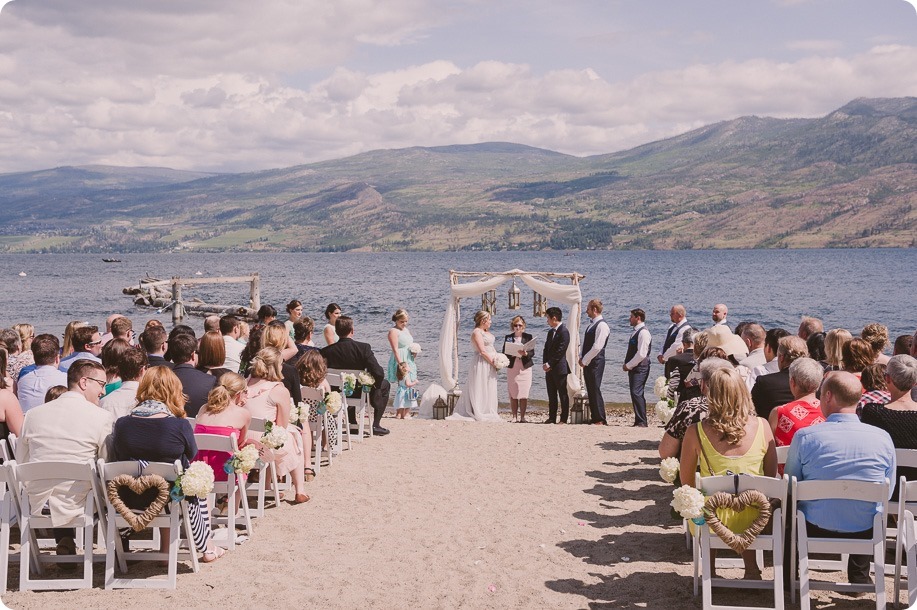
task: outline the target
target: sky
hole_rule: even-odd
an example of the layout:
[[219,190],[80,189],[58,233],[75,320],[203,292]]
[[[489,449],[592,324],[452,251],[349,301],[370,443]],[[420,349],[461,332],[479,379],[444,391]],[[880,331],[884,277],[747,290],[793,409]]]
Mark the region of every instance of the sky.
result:
[[0,174],[70,165],[154,166],[197,171],[237,172],[294,166],[378,149],[509,141],[581,156],[619,151],[741,115],[818,118],[859,97],[917,96],[917,8],[906,0],[449,0],[158,0],[149,3],[132,0],[0,0]]

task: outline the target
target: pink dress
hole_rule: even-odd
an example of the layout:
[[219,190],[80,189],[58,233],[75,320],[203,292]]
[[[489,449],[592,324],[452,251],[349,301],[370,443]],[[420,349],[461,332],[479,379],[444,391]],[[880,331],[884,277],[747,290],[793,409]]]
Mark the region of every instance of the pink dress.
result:
[[[231,455],[229,452],[206,450],[199,450],[194,460],[206,463],[213,469],[215,481],[226,481],[228,476],[224,469],[225,463],[230,459]],[[232,427],[224,426],[209,426],[201,424],[196,424],[194,430],[195,433],[225,436],[235,436],[238,444],[241,430]]]
[[[287,425],[288,438],[283,447],[273,451],[278,477],[282,477],[298,469],[303,470],[305,462],[302,444],[301,432],[296,426]],[[283,383],[275,382],[260,381],[248,387],[249,396],[245,406],[251,413],[252,417],[264,419],[276,423],[278,406],[270,396],[271,390]],[[250,430],[247,437],[252,440],[260,440],[260,434]],[[287,404],[283,408],[290,409],[291,405]]]

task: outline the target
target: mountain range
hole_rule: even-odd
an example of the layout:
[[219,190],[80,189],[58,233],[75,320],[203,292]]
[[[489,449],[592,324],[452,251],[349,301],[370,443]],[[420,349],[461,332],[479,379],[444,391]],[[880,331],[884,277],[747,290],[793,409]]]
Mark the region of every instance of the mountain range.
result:
[[266,171],[232,174],[217,174],[166,169],[81,166],[0,175],[0,252],[252,251],[427,250],[490,249],[644,249],[917,246],[917,97],[886,99],[858,99],[819,119],[737,118],[615,154],[577,157],[509,142],[373,151],[342,159]]

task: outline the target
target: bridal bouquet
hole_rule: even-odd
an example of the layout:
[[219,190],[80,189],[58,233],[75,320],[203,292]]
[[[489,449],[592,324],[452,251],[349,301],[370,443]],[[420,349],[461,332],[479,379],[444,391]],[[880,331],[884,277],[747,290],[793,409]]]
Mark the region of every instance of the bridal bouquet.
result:
[[688,485],[684,485],[674,490],[673,495],[673,499],[670,504],[672,508],[680,514],[683,518],[691,520],[697,525],[702,525],[705,521],[703,516],[703,512],[705,501],[703,494],[697,489]]
[[493,365],[498,371],[503,369],[509,366],[509,360],[506,355],[501,353],[497,353],[493,361]]
[[360,373],[359,374],[357,380],[362,387],[362,392],[368,392],[375,382],[375,380],[372,375],[365,371]]
[[259,451],[253,444],[249,444],[233,454],[224,465],[223,470],[228,474],[240,473],[247,474],[256,466],[259,456]]
[[662,479],[668,483],[675,483],[679,476],[680,468],[680,464],[678,459],[673,457],[662,459],[660,466],[659,472]]
[[323,404],[331,415],[337,415],[342,406],[342,395],[338,392],[330,392],[325,394]]
[[180,475],[176,479],[170,493],[171,498],[175,501],[180,501],[186,496],[192,496],[203,499],[213,490],[214,484],[214,472],[210,465],[204,462],[195,461]]
[[655,412],[664,425],[668,424],[675,410],[675,402],[669,399],[662,399],[657,402],[655,406]]
[[409,348],[409,352],[414,356],[416,357],[418,355],[422,352],[422,348],[417,342],[411,344]]
[[356,384],[357,380],[356,376],[350,373],[345,373],[341,375],[342,381],[342,389],[345,396],[351,396],[356,388]]
[[279,449],[283,447],[287,439],[287,430],[283,427],[275,425],[269,420],[265,422],[265,431],[260,440],[263,445],[271,449]]
[[660,399],[666,399],[668,396],[668,381],[665,376],[660,376],[655,379],[654,385],[654,394]]

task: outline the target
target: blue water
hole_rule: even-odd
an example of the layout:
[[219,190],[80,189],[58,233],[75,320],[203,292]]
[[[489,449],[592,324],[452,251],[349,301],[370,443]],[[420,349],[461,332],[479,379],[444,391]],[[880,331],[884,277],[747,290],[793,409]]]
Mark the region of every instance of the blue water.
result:
[[[121,255],[122,264],[104,264],[101,255],[0,255],[0,326],[29,321],[41,332],[61,333],[69,320],[87,320],[102,327],[109,313],[123,313],[140,326],[152,316],[171,326],[171,315],[134,307],[131,299],[120,291],[148,274],[164,279],[172,276],[193,277],[198,270],[205,276],[260,274],[262,303],[270,303],[282,312],[289,299],[298,298],[320,331],[324,306],[333,301],[356,320],[356,339],[371,342],[384,368],[388,358],[387,332],[392,312],[401,306],[411,313],[410,331],[424,349],[418,361],[422,388],[438,379],[437,343],[448,296],[448,271],[502,271],[518,268],[529,271],[578,272],[587,275],[581,284],[584,299],[602,298],[612,333],[606,353],[608,362],[603,390],[607,400],[628,401],[626,377],[619,371],[630,330],[627,322],[630,308],[643,307],[657,349],[663,339],[672,303],[685,303],[691,324],[708,327],[713,304],[726,302],[732,327],[741,320],[755,320],[767,328],[781,326],[795,332],[802,314],[823,318],[827,328],[843,327],[855,332],[874,320],[889,326],[891,338],[917,330],[917,277],[914,273],[917,249],[853,249],[849,250],[816,250],[561,252],[191,254]],[[532,332],[543,340],[547,329],[543,319],[531,318],[532,294],[524,285],[522,310],[510,313],[506,308],[507,284],[498,290],[498,308],[491,331],[498,336],[507,332],[512,313],[524,314]],[[186,287],[185,298],[197,297],[209,302],[248,304],[248,285]],[[481,301],[468,299],[462,303],[462,340],[471,333],[471,318]],[[460,345],[460,378],[464,376],[472,350],[464,340]],[[537,374],[532,398],[545,398],[544,382]],[[202,318],[190,317],[185,321],[202,330]],[[501,384],[501,400],[506,401],[505,384]],[[662,373],[659,364],[650,373]]]

